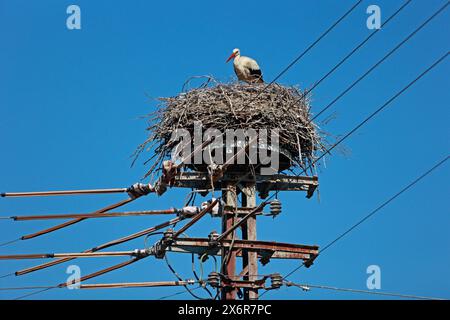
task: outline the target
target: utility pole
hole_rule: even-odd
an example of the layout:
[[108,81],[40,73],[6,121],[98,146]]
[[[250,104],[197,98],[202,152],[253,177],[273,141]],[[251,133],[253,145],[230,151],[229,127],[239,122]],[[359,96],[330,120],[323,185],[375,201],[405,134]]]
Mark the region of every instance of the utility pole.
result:
[[[210,274],[209,284],[220,291],[221,300],[236,300],[239,293],[243,293],[242,298],[246,300],[257,300],[259,296],[258,289],[275,289],[281,285],[282,281],[281,275],[270,277],[272,285],[268,287],[265,283],[267,277],[258,274],[258,264],[266,265],[273,259],[301,259],[307,268],[311,266],[318,253],[318,246],[303,245],[257,240],[257,217],[263,216],[262,209],[257,213],[257,194],[263,200],[268,197],[270,191],[299,191],[306,192],[306,197],[311,198],[318,185],[318,177],[304,176],[293,176],[280,174],[268,175],[253,174],[249,176],[247,171],[243,172],[235,169],[224,173],[214,184],[214,189],[222,191],[223,208],[220,216],[222,224],[221,235],[216,234],[216,241],[209,238],[190,238],[178,239],[168,250],[176,252],[188,252],[200,254],[221,255],[220,275],[215,272]],[[200,190],[207,190],[211,188],[209,172],[191,171],[175,176],[174,187],[188,188]],[[272,200],[269,215],[275,216],[281,212],[281,203],[277,200]],[[236,270],[238,258],[242,258],[242,268],[240,272]],[[239,195],[242,206],[238,206]],[[239,228],[241,230],[240,237],[237,236]]]

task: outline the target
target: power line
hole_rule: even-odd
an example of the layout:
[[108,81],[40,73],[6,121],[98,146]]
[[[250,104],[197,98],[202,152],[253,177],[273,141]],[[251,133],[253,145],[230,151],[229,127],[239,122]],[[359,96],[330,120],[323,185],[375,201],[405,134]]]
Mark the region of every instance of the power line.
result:
[[[299,61],[314,47],[327,35],[342,21],[360,4],[361,4],[362,0],[359,0],[339,18],[326,30],[312,43],[302,52],[287,66],[269,83],[265,85],[263,89],[258,92],[255,97],[251,99],[249,103],[246,104],[243,108],[249,106],[251,102],[257,98],[264,92],[273,84],[284,74],[293,66]],[[394,15],[396,15],[406,4],[399,9]],[[393,16],[388,19],[389,21]],[[344,62],[342,61],[341,65]],[[388,21],[384,22],[387,23]]]
[[[312,163],[309,167],[313,165],[333,149],[361,127],[362,126],[391,103],[398,97],[407,90],[417,81],[430,71],[440,63],[448,56],[449,52],[447,52],[407,85],[393,96],[380,107],[371,114],[360,123],[337,142]],[[370,216],[374,214],[397,197],[402,193],[411,187],[446,161],[448,160],[448,155],[447,157],[431,169],[410,184],[392,198],[369,214]],[[332,245],[346,234],[352,230],[346,230],[345,234],[344,234],[327,245],[320,251],[322,252]],[[289,273],[283,278],[285,279],[291,275],[304,266],[304,262]],[[358,223],[358,225],[365,221],[368,217]],[[308,167],[304,169],[304,173],[308,168]],[[356,226],[350,228],[353,230]],[[264,295],[267,291],[260,295]]]
[[337,20],[324,32],[312,43],[298,56],[286,67],[268,84],[265,87],[260,93],[264,92],[265,90],[277,80],[285,73],[302,58],[307,53],[316,45],[344,19],[363,1],[359,0],[347,11]]
[[[325,151],[321,156],[314,161],[306,168],[300,174],[305,172],[327,154],[351,135],[367,122],[391,103],[399,96],[412,86],[412,85],[446,58],[448,54],[448,52],[439,59],[406,86],[384,104],[338,141],[330,148]],[[312,121],[321,114],[350,90],[360,81],[378,66],[407,41],[448,6],[449,2],[448,2],[429,18],[400,43],[359,78],[349,87],[314,117],[310,120]],[[286,278],[305,265],[303,263],[287,275]],[[394,15],[403,9],[409,2],[407,2],[401,7],[399,9]],[[271,195],[265,202],[271,199],[275,195]],[[266,293],[269,291],[265,291],[260,297]],[[340,66],[339,62],[336,68]],[[325,78],[329,75],[328,73]]]
[[[440,161],[431,168],[414,180],[376,208],[367,215],[357,222],[336,238],[330,242],[321,250],[321,254],[341,239],[360,225],[378,212],[383,208],[393,201],[403,193],[407,191],[407,190],[411,188],[424,178],[446,162],[450,158],[447,156],[442,160]],[[290,276],[303,266],[305,264],[302,264],[296,268],[285,276],[284,279]]]
[[[442,160],[440,161],[431,168],[410,183],[405,187],[388,199],[375,209],[336,238],[330,242],[321,250],[320,255],[323,255],[323,252],[329,248],[342,238],[360,225],[383,208],[394,200],[399,196],[406,191],[411,188],[424,178],[446,162],[450,158],[447,156]],[[304,262],[295,268],[285,276],[282,279],[286,279],[303,267],[305,264]],[[260,296],[261,297],[269,291],[268,289],[267,291],[263,292]]]
[[[168,260],[167,256],[167,252],[164,256],[164,261],[165,259],[166,264],[170,270],[180,282],[182,279],[175,270],[172,266]],[[187,287],[189,286],[184,285],[183,287],[185,288],[186,292],[187,292],[192,296],[198,300],[208,300],[194,294],[190,288]],[[201,282],[200,285],[201,287]],[[211,297],[212,299],[212,296]]]
[[381,106],[371,114],[345,135],[329,148],[327,149],[316,159],[307,167],[301,173],[305,172],[326,155],[330,153],[334,148],[340,144],[370,120],[376,115],[384,109],[391,103],[407,90],[420,79],[444,60],[448,56],[449,52],[448,51],[430,66],[414,79],[394,95]]
[[6,246],[19,241],[22,239],[20,238],[12,240],[11,240],[0,244],[0,247]]
[[[173,294],[164,296],[157,299],[158,300],[162,300],[173,297],[179,295],[189,292],[185,290],[182,291],[180,291]],[[191,292],[199,289],[203,287],[201,285],[195,288],[191,289]]]
[[[327,35],[355,9],[364,0],[359,0],[339,18],[327,29],[313,42],[303,51],[287,66],[269,83],[265,85],[263,89],[258,92],[254,98],[252,98],[250,102],[246,104],[243,108],[244,108],[250,105],[250,103],[256,99],[272,85],[283,75],[292,67],[299,61],[312,49]],[[399,11],[394,14],[395,16],[406,4],[401,7]],[[393,16],[388,19],[389,21]],[[342,61],[341,65],[344,62]],[[388,21],[384,22],[387,23]]]
[[[392,49],[381,59],[377,62],[371,67],[362,75],[354,82],[348,87],[332,101],[310,120],[311,123],[314,120],[333,105],[346,94],[355,86],[375,69],[380,65],[389,57],[411,38],[431,21],[447,7],[450,3],[447,1],[445,5],[444,5],[418,27],[396,46]],[[298,101],[302,100],[300,98]]]
[[300,101],[313,90],[318,86],[335,71],[347,60],[355,53],[361,48],[376,34],[384,27],[413,0],[407,0],[404,4],[382,23],[379,29],[377,29],[368,36],[360,43],[354,48],[343,58],[331,69],[317,81],[316,81],[312,87],[307,90],[301,95],[299,99],[296,100],[296,103]]
[[0,276],[0,279],[5,278],[11,276],[12,276],[16,273],[12,272],[14,273],[10,273]]
[[[363,1],[359,0],[348,10],[338,19],[325,31],[285,68],[269,83],[260,91],[258,93],[247,105],[247,106],[258,97],[281,77],[285,73],[293,66],[302,58],[329,33],[343,20]],[[378,29],[372,33],[356,47],[348,54],[336,65],[314,85],[308,92],[312,90],[316,87],[332,73],[358,50],[373,36],[381,29]],[[382,25],[383,27],[409,4],[412,0],[408,0],[387,19]],[[304,98],[303,94],[298,101]]]
[[249,102],[241,108],[243,109],[249,106],[251,102],[255,100],[273,84],[292,67],[299,61],[328,34],[343,20],[363,1],[359,0],[339,18],[327,29],[313,42],[303,51],[288,65],[269,83],[264,86],[263,89],[258,92]]
[[[247,106],[269,88],[273,84],[292,67],[299,61],[313,48],[327,35],[355,9],[363,0],[359,0],[339,18],[327,29],[312,43],[303,51],[287,66],[269,83],[265,85],[263,89],[256,94],[256,95],[244,108]],[[403,9],[404,5],[399,11]],[[393,17],[391,17],[387,20],[389,20]],[[398,12],[394,13],[397,14]]]
[[[411,38],[420,30],[446,8],[450,4],[447,0],[447,3],[440,8],[402,41],[390,51],[381,59],[370,68],[362,75],[348,87],[342,92],[332,101],[310,120],[309,123],[311,122],[329,108],[347,93],[357,85],[357,84],[382,63],[399,48]],[[344,140],[372,117],[393,101],[387,101],[385,105],[368,117],[365,121],[355,128],[349,133],[338,141],[328,149],[323,152],[321,156],[315,160],[300,172],[297,176],[307,172],[307,170],[311,168],[320,160]],[[390,99],[394,100],[406,90],[416,81],[426,73],[429,71],[427,68],[424,73],[420,75],[401,91]],[[436,63],[440,63],[442,59],[439,59]],[[430,71],[435,66],[434,64],[430,68]],[[442,58],[445,58],[448,53],[447,54]],[[300,96],[299,102],[302,98]],[[398,9],[401,10],[402,8]]]
[[55,286],[25,286],[21,287],[0,287],[1,292],[2,291],[19,290],[25,290],[36,289],[40,289],[55,288]]
[[[326,30],[298,56],[286,67],[269,83],[260,91],[258,93],[247,105],[247,106],[266,90],[274,83],[293,66],[300,60],[315,46],[328,34],[342,21],[363,1],[359,0],[339,18]],[[409,2],[408,0],[407,3],[402,6],[394,15],[388,18],[385,24],[406,6]],[[348,57],[340,63],[342,64]]]
[[444,300],[446,299],[439,298],[422,296],[403,294],[387,292],[383,292],[364,290],[357,289],[343,288],[331,286],[318,285],[302,284],[298,284],[291,282],[287,282],[286,285],[289,286],[294,286],[299,288],[305,291],[309,291],[311,287],[312,288],[339,291],[345,292],[360,293],[376,295],[404,298],[423,300]]
[[48,291],[54,288],[59,288],[57,287],[46,287],[46,288],[23,295],[15,298],[12,300],[20,300],[27,297],[38,294],[44,292]]
[[446,157],[433,166],[432,168],[428,170],[413,181],[390,198],[375,209],[362,219],[356,223],[343,233],[324,247],[320,252],[323,252],[333,245],[342,238],[360,225],[365,221],[374,215],[387,205],[397,198],[403,193],[412,187],[424,178],[446,162],[450,158],[447,155]]

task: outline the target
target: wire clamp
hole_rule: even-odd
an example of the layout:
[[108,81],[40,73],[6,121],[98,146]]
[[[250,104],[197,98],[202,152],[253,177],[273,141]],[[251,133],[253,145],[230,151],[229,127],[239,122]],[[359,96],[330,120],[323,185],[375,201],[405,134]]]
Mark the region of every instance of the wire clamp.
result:
[[135,249],[133,252],[133,256],[137,258],[143,258],[148,256],[149,254],[150,256],[150,250],[146,249]]

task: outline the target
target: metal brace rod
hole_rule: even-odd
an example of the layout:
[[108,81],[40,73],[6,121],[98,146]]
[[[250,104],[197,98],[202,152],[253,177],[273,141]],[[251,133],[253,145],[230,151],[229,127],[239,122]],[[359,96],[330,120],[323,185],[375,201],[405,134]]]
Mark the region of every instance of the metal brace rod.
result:
[[11,219],[15,221],[45,220],[54,219],[80,218],[90,219],[91,218],[121,217],[134,216],[145,216],[152,215],[169,214],[173,214],[177,213],[177,209],[172,208],[165,210],[151,210],[139,211],[117,212],[99,213],[92,216],[92,213],[74,214],[56,214],[42,215],[20,216],[12,216]]
[[49,196],[72,195],[96,194],[126,193],[128,189],[126,188],[111,188],[109,189],[96,189],[74,190],[67,190],[51,191],[29,192],[8,192],[0,194],[1,197],[19,197],[42,196]]
[[124,267],[134,263],[146,257],[147,256],[143,256],[139,257],[133,257],[135,258],[129,260],[112,266],[87,275],[82,277],[77,281],[73,281],[72,283],[64,282],[66,283],[60,283],[57,287],[63,288],[76,283],[80,283],[86,280],[105,274],[110,272]]
[[141,250],[126,251],[104,252],[97,252],[75,253],[53,253],[31,254],[4,255],[0,255],[0,260],[10,260],[33,259],[37,259],[68,258],[89,258],[93,257],[95,258],[100,257],[123,256],[138,256],[147,254],[146,250],[141,249]]
[[90,284],[80,285],[80,289],[92,289],[115,288],[135,288],[150,287],[173,286],[183,286],[195,284],[195,280],[185,280],[181,281],[170,281],[148,282],[143,282],[121,283],[116,283],[94,284]]
[[[32,234],[25,235],[21,237],[21,240],[26,240],[50,233],[60,229],[64,228],[82,221],[86,219],[84,218],[76,218],[78,219],[71,220],[66,222],[52,227],[47,229],[42,230]],[[129,198],[121,201],[109,206],[103,208],[92,213],[90,214],[92,215],[101,214],[111,210],[115,209],[124,205],[136,199],[137,198],[133,198]]]
[[[184,219],[185,218],[180,216],[170,220],[162,223],[156,226],[149,228],[143,230],[127,236],[117,239],[111,241],[100,245],[90,249],[84,251],[83,253],[95,252],[106,248],[126,242],[137,238],[169,226],[175,224]],[[53,261],[39,265],[29,268],[17,271],[15,274],[16,276],[25,274],[46,268],[75,259],[76,258],[64,258]]]

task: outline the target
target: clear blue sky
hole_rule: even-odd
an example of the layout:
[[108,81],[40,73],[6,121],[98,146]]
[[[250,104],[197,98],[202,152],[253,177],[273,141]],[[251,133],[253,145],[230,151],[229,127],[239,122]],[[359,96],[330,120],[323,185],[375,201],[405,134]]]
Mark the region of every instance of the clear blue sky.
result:
[[[210,74],[224,81],[234,77],[232,65],[223,63],[233,48],[240,47],[242,54],[257,58],[267,80],[272,79],[355,1],[248,1],[244,2],[180,1],[171,2],[129,1],[10,1],[0,0],[0,134],[1,140],[0,191],[26,191],[85,188],[125,187],[139,180],[147,170],[140,160],[132,169],[130,155],[146,136],[145,121],[138,117],[154,110],[155,104],[145,94],[155,97],[176,95],[189,76]],[[347,157],[337,153],[327,159],[327,165],[320,174],[320,198],[306,199],[303,194],[285,193],[280,196],[285,210],[276,220],[260,218],[257,237],[263,240],[324,245],[447,154],[449,150],[449,63],[446,61],[418,82],[388,108],[346,141],[345,145],[351,152]],[[291,277],[291,281],[366,289],[367,265],[380,265],[382,273],[382,291],[450,298],[449,213],[449,168],[446,164],[333,247],[309,269],[302,269]],[[446,10],[332,108],[338,117],[322,128],[336,135],[344,134],[448,50],[450,13]],[[313,111],[317,112],[341,91],[443,4],[443,0],[415,0],[313,93]],[[288,85],[310,86],[373,30],[366,29],[366,7],[371,4],[380,4],[383,19],[395,11],[404,1],[366,1],[278,82]],[[93,219],[45,236],[0,248],[0,254],[54,252],[77,252],[162,222],[166,217],[131,217],[111,219]],[[123,195],[13,199],[0,199],[0,216],[50,213],[89,212],[122,199]],[[52,290],[33,297],[41,299],[153,299],[182,290],[178,288],[152,288],[148,289],[84,290]],[[149,258],[127,268],[93,279],[90,283],[132,281],[173,280],[173,276],[162,261]],[[56,284],[66,280],[66,264],[22,276],[0,279],[0,287]],[[263,296],[267,299],[374,299],[372,295],[351,294],[314,290],[306,293],[296,288],[283,288]],[[186,190],[171,190],[158,199],[154,194],[138,200],[124,209],[160,209],[182,205]],[[1,220],[0,242],[10,240],[60,221],[20,222]],[[82,30],[66,29],[66,7],[74,2],[82,9]],[[84,275],[124,259],[76,259]],[[192,278],[189,255],[169,255],[176,270],[186,278]],[[299,264],[295,261],[275,261],[259,269],[261,273],[279,272],[285,274]],[[202,236],[219,227],[219,220],[208,217],[190,231],[190,235]],[[39,261],[1,261],[0,274],[5,274],[34,264]],[[116,247],[125,250],[143,247],[143,239]],[[0,298],[10,299],[27,292],[0,291]],[[191,298],[186,293],[177,298]]]

